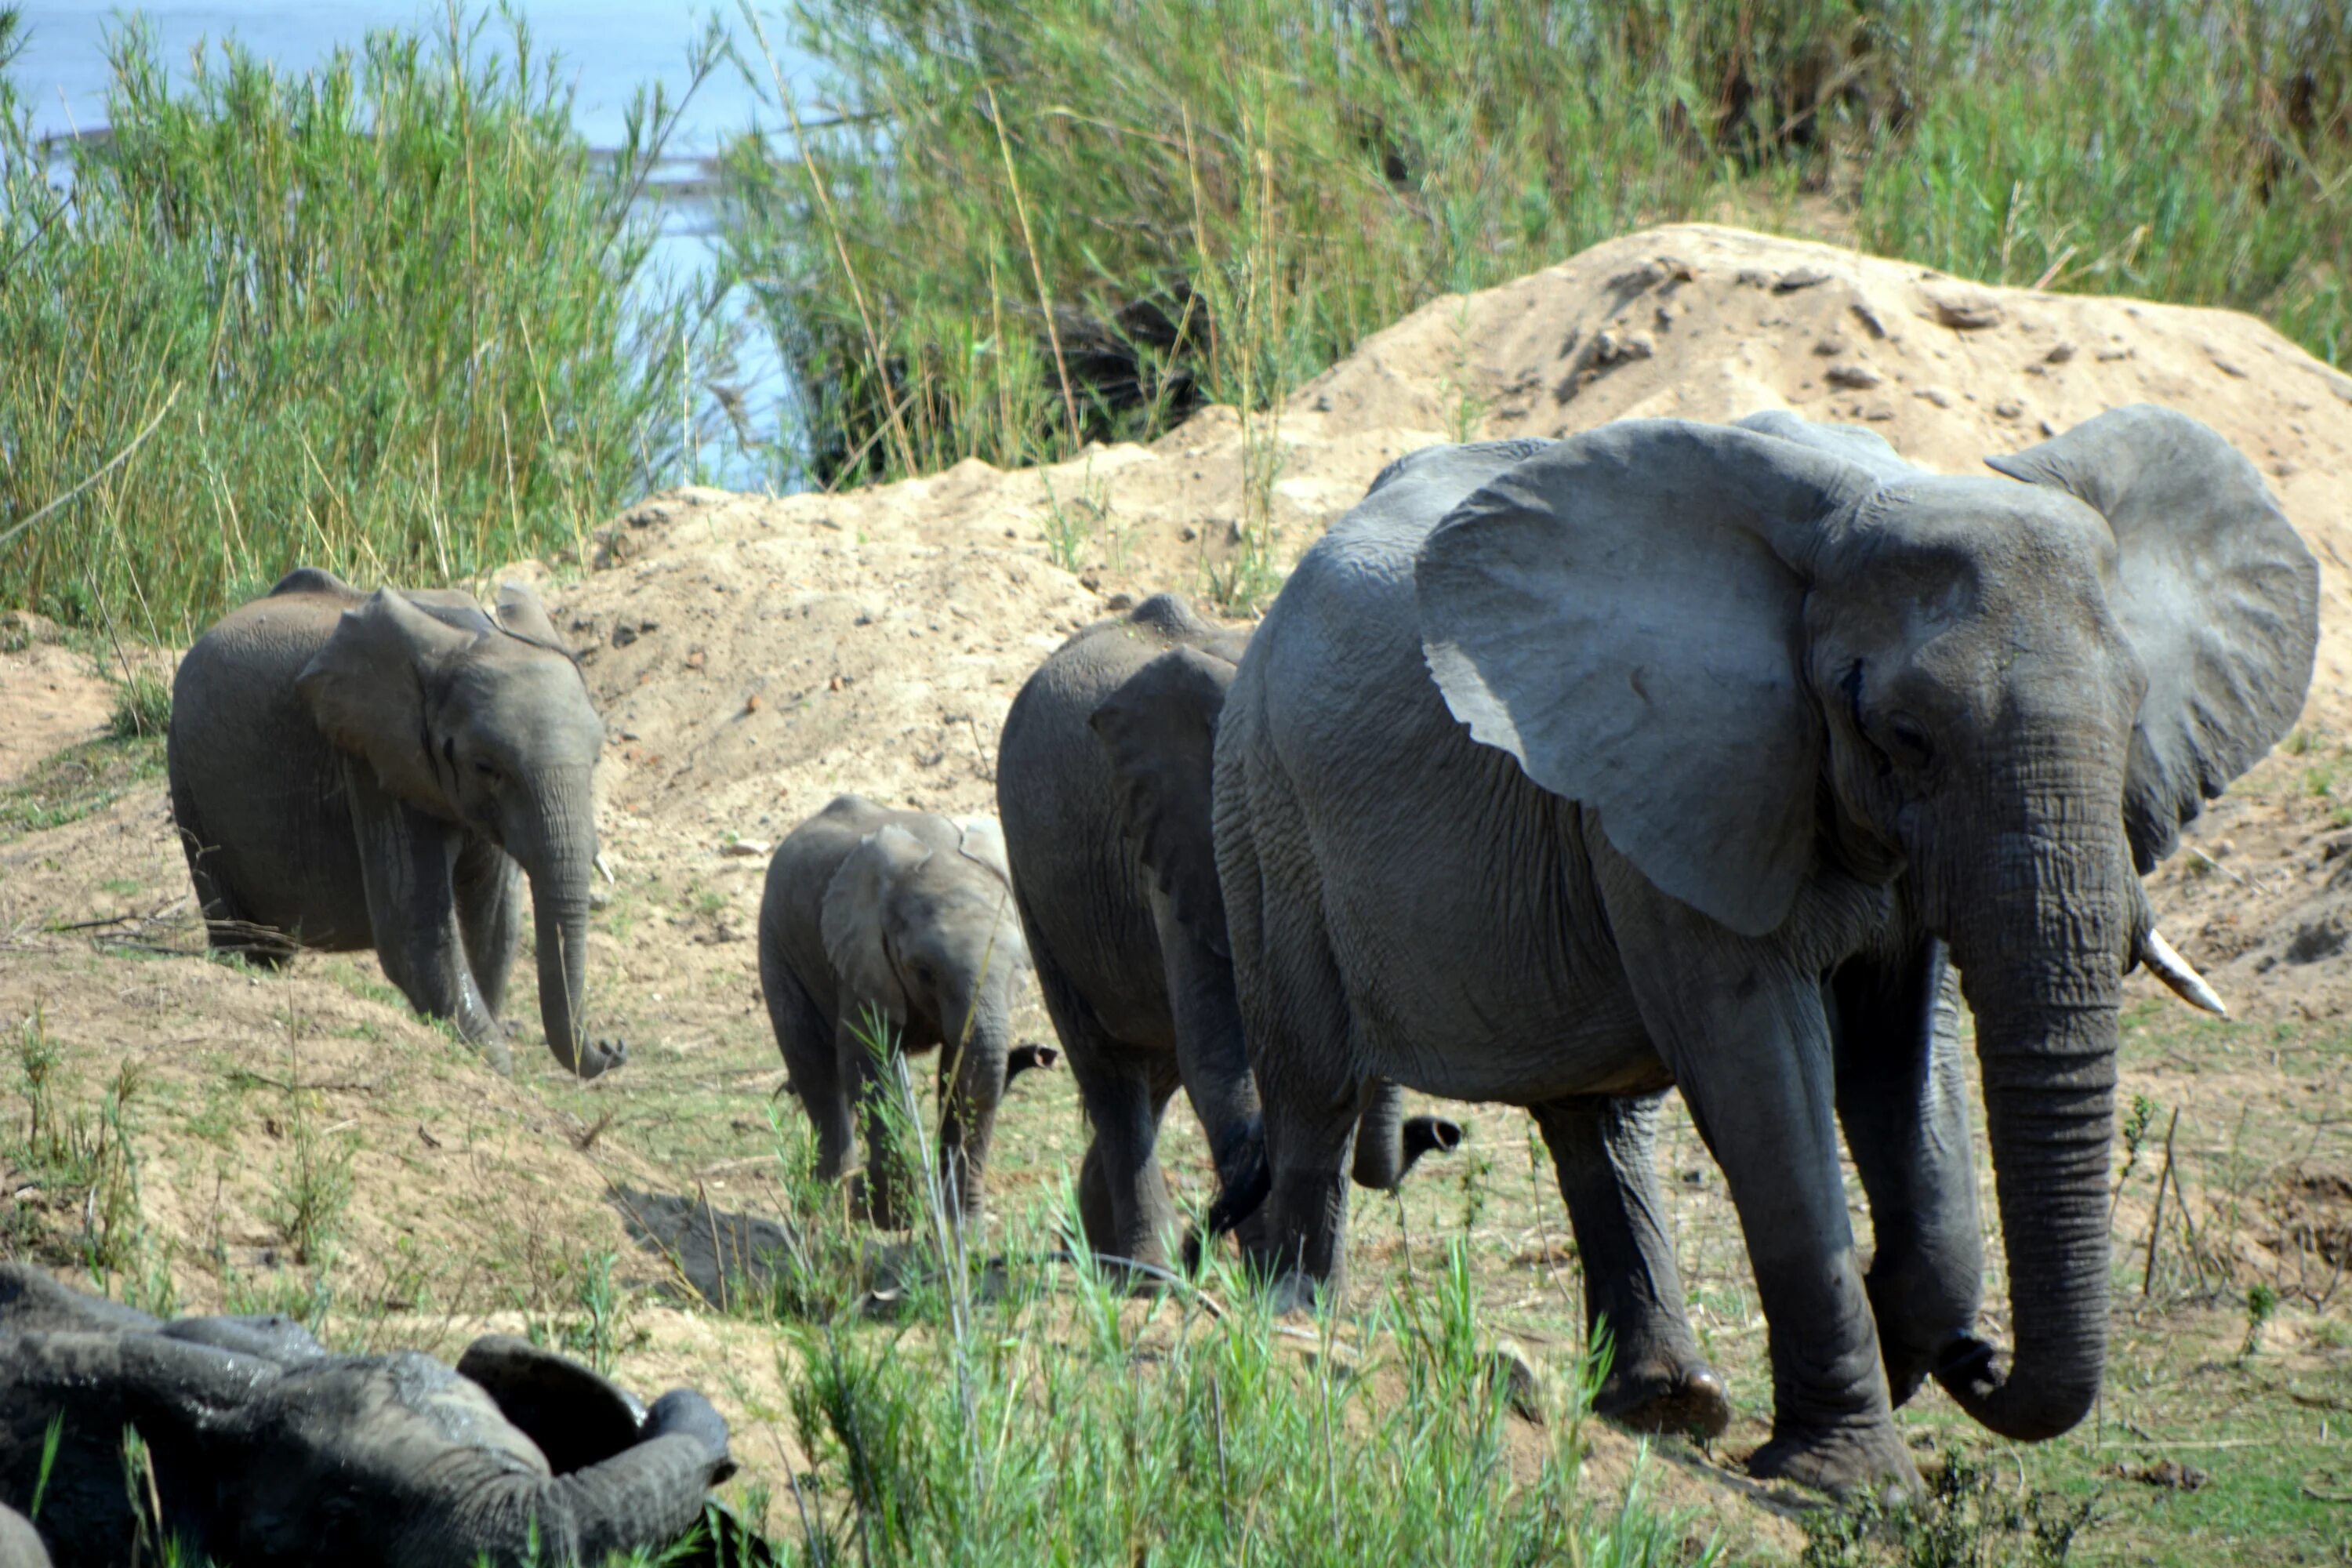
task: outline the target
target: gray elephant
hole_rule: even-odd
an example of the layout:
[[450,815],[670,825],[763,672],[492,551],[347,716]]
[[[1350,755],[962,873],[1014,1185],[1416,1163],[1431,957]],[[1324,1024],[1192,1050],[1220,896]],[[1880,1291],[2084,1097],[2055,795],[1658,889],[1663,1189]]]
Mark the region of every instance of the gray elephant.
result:
[[862,1111],[869,1155],[864,1195],[868,1216],[885,1229],[913,1223],[906,1175],[888,1157],[880,1075],[888,1069],[868,1020],[884,1020],[898,1051],[939,1050],[941,1120],[938,1136],[941,1178],[967,1219],[981,1216],[988,1148],[1008,1079],[1027,1067],[1052,1065],[1051,1050],[1014,1045],[1013,1015],[1029,961],[1015,916],[1002,839],[994,823],[886,809],[855,795],[838,797],[778,843],[768,869],[759,925],[761,982],[790,1083],[815,1126],[819,1175],[833,1181],[847,1173]]
[[[1890,1407],[1930,1373],[1986,1427],[2029,1441],[2067,1431],[2098,1394],[2106,1338],[2106,1194],[2121,976],[2137,960],[2187,990],[2194,979],[2156,931],[2138,878],[2175,845],[2179,827],[2282,735],[2302,706],[2316,638],[2316,568],[2250,463],[2194,419],[2136,405],[1991,464],[2008,479],[1937,477],[1912,468],[1874,436],[1765,415],[1737,427],[1629,420],[1557,443],[1433,448],[1400,462],[1300,562],[1244,658],[1217,735],[1214,807],[1218,867],[1273,1169],[1266,1245],[1304,1280],[1340,1278],[1349,1144],[1364,1083],[1382,1076],[1449,1097],[1536,1107],[1677,1085],[1728,1179],[1769,1325],[1776,1421],[1750,1470],[1832,1488],[1918,1485]],[[1972,1012],[2008,1259],[2014,1360],[1975,1337],[1981,1285],[1963,1089],[1938,1042],[1947,952]],[[1835,1141],[1842,1121],[1871,1204],[1877,1248],[1865,1279],[1848,1227]]]
[[[504,1335],[478,1340],[454,1371],[422,1355],[332,1356],[285,1318],[158,1321],[65,1288],[35,1268],[0,1264],[0,1504],[28,1511],[40,1493],[37,1527],[59,1568],[94,1568],[168,1556],[173,1541],[185,1560],[233,1563],[243,1568],[328,1562],[363,1568],[469,1563],[601,1563],[609,1553],[670,1547],[705,1521],[707,1490],[733,1472],[725,1423],[698,1394],[673,1390],[648,1408],[586,1368]],[[57,1447],[42,1482],[53,1423]]]
[[[1042,992],[1083,1097],[1093,1132],[1077,1188],[1087,1244],[1099,1254],[1164,1268],[1175,1222],[1155,1149],[1163,1109],[1181,1083],[1207,1132],[1223,1191],[1240,1194],[1264,1182],[1258,1102],[1241,1035],[1209,826],[1210,766],[1216,718],[1248,634],[1213,627],[1176,596],[1164,594],[1076,634],[1030,676],[1010,709],[1000,740],[997,784],[1000,818],[1022,922]],[[1421,1154],[1458,1143],[1460,1128],[1438,1117],[1402,1118],[1401,1092],[1388,1085],[1373,1095],[1355,1142],[1354,1180],[1368,1187],[1393,1189]]]
[[189,649],[177,672],[166,750],[173,808],[214,947],[276,964],[298,949],[375,952],[388,977],[423,1015],[450,1021],[503,1072],[509,1065],[499,1015],[520,931],[520,879],[528,875],[534,904],[541,1020],[555,1059],[587,1079],[626,1059],[619,1041],[587,1038],[583,1024],[591,878],[597,851],[591,783],[604,732],[578,670],[530,590],[503,587],[493,616],[454,591],[360,594],[328,573],[304,567],[212,627]]

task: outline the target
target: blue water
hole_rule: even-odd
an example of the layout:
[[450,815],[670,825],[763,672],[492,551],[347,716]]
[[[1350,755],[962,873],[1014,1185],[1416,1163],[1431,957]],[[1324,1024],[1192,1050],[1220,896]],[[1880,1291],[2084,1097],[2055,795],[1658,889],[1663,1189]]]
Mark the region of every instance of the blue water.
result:
[[[271,4],[259,0],[153,0],[121,8],[83,0],[21,0],[24,46],[11,72],[42,137],[89,132],[104,126],[110,70],[104,42],[135,15],[151,29],[176,76],[184,80],[192,51],[230,38],[285,71],[299,72],[324,62],[339,47],[357,48],[370,30],[396,26],[440,37],[448,27],[446,5],[415,0],[316,0],[310,4]],[[619,144],[632,93],[660,79],[675,100],[691,79],[688,54],[712,12],[647,0],[532,0],[520,5],[536,55],[556,54],[558,72],[574,87],[573,120],[592,147],[607,150]],[[653,263],[660,275],[704,274],[714,260],[710,214],[693,194],[709,160],[728,138],[777,117],[733,62],[721,62],[695,93],[668,143],[647,198],[662,225]],[[770,344],[755,334],[744,344],[740,379],[758,437],[772,437],[789,398],[789,386]],[[778,62],[796,94],[807,97],[814,73],[809,61],[780,50]],[[502,19],[492,14],[477,47],[491,53],[510,53],[510,36]],[[719,14],[764,77],[766,67],[732,5]],[[755,464],[739,457],[722,462],[722,480],[751,484],[761,476]],[[763,14],[770,42],[781,44],[782,22]],[[460,9],[479,16],[483,6],[461,3]]]

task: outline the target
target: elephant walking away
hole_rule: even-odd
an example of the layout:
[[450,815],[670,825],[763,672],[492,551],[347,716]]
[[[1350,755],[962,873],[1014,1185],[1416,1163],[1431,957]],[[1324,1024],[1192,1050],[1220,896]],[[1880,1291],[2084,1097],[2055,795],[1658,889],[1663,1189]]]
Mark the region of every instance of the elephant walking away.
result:
[[819,1175],[837,1180],[848,1172],[861,1111],[869,1153],[864,1193],[869,1215],[882,1228],[902,1228],[915,1221],[906,1175],[887,1159],[881,1058],[868,1020],[885,1022],[898,1051],[940,1050],[940,1172],[967,1219],[981,1217],[987,1152],[1008,1079],[1029,1066],[1051,1066],[1052,1051],[1014,1045],[1013,1017],[1029,960],[1015,915],[1001,836],[993,823],[885,809],[858,795],[843,795],[793,829],[773,851],[758,924],[761,986],[792,1088],[815,1125]]
[[[1217,629],[1175,595],[1162,595],[1077,633],[1030,676],[1010,709],[999,742],[999,816],[1024,929],[1043,994],[1083,1097],[1093,1134],[1081,1170],[1078,1196],[1088,1245],[1099,1254],[1164,1268],[1175,1221],[1155,1147],[1165,1106],[1181,1084],[1207,1133],[1223,1187],[1230,1194],[1264,1183],[1258,1102],[1241,1035],[1210,832],[1211,751],[1218,712],[1247,634]],[[1402,1118],[1401,1092],[1386,1085],[1374,1090],[1355,1142],[1354,1179],[1362,1185],[1392,1190],[1422,1153],[1454,1147],[1461,1129],[1439,1117]]]
[[[1348,1150],[1364,1084],[1382,1077],[1449,1098],[1550,1107],[1677,1085],[1728,1181],[1768,1321],[1776,1417],[1750,1470],[1833,1489],[1918,1487],[1890,1405],[1928,1374],[1992,1432],[2031,1441],[2070,1429],[2098,1395],[2107,1326],[2106,1194],[2121,976],[2137,961],[2186,987],[2186,968],[2156,932],[2139,878],[2174,847],[2179,826],[2282,736],[2303,705],[2316,638],[2316,567],[2249,461],[2196,420],[2145,405],[2109,412],[2032,449],[1990,460],[2002,478],[1929,475],[1865,432],[1762,415],[1736,426],[1626,420],[1556,443],[1432,448],[1399,462],[1299,563],[1241,661],[1216,736],[1213,826],[1241,1009],[1263,1102],[1272,1187],[1262,1245],[1306,1282],[1342,1278]],[[1976,1337],[1980,1277],[1962,1087],[1939,1054],[1948,957],[1971,1011],[2008,1263],[2012,1353]],[[1871,1203],[1876,1247],[1866,1278],[1849,1231],[1836,1149],[1842,1122]]]
[[[170,1557],[166,1542],[178,1542],[181,1560],[253,1568],[330,1563],[352,1568],[438,1568],[446,1563],[602,1563],[610,1553],[669,1548],[704,1520],[707,1491],[733,1472],[725,1422],[698,1393],[676,1389],[646,1407],[586,1367],[506,1335],[478,1339],[453,1370],[423,1355],[332,1356],[286,1318],[194,1319],[165,1323],[74,1290],[24,1265],[0,1266],[0,1564],[27,1561],[5,1521],[5,1510],[38,1510],[35,1526],[58,1568],[99,1568]],[[53,1422],[57,1447],[42,1479]]]
[[506,585],[492,614],[455,591],[359,593],[326,572],[304,567],[216,624],[193,645],[176,674],[166,751],[173,809],[214,948],[277,964],[299,949],[375,952],[388,977],[425,1016],[449,1020],[502,1072],[510,1067],[500,1015],[521,925],[520,881],[529,877],[534,910],[541,1015],[554,1058],[588,1079],[626,1059],[620,1041],[588,1037],[583,1022],[590,883],[597,849],[591,784],[604,733],[579,672],[531,591]]

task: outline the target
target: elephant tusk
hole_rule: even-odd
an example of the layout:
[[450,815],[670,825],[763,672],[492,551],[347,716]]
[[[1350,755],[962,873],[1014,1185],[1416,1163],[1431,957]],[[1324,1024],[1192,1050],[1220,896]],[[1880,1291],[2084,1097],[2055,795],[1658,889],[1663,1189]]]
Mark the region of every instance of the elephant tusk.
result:
[[2157,929],[2150,927],[2142,945],[2141,961],[2152,974],[2189,1005],[2222,1017],[2229,1016],[2225,1004],[2204,979]]

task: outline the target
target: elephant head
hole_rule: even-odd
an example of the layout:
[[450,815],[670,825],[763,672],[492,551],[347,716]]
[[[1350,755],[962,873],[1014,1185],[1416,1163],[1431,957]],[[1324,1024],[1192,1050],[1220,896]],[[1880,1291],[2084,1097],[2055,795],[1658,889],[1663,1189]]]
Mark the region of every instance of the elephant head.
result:
[[338,748],[368,764],[385,789],[415,809],[482,835],[519,863],[532,886],[541,1005],[549,1048],[565,1068],[591,1079],[621,1059],[619,1048],[587,1039],[583,1018],[591,879],[597,851],[592,783],[604,733],[582,678],[533,593],[509,584],[500,590],[494,617],[457,594],[404,595],[383,589],[341,616],[333,634],[299,676],[297,688],[325,734]]
[[1661,889],[1734,931],[1807,951],[1807,923],[1850,889],[1948,942],[1972,1010],[2011,1283],[2014,1364],[1968,1335],[1943,1348],[1937,1378],[1986,1426],[2013,1438],[2045,1438],[2072,1427],[2098,1394],[2106,1333],[2107,1182],[2121,976],[2135,960],[2163,961],[2137,877],[2174,846],[2179,826],[2280,738],[2302,705],[2316,641],[2316,566],[2250,464],[2210,429],[2178,413],[2144,405],[2119,409],[1991,466],[2011,479],[1937,477],[1907,467],[1876,437],[1770,416],[1744,428],[1633,420],[1577,437],[1508,470],[1451,512],[1423,547],[1416,584],[1424,654],[1450,710],[1479,741],[1510,751],[1538,784],[1593,809],[1610,844]]
[[[961,839],[956,849],[936,848],[902,826],[886,826],[868,835],[842,864],[826,889],[821,910],[822,935],[829,959],[842,980],[844,1010],[852,1017],[860,1004],[877,1007],[910,1045],[939,1043],[945,1053],[942,1082],[953,1084],[950,1102],[943,1108],[942,1158],[965,1213],[977,1213],[988,1145],[1015,1048],[1013,1017],[1021,980],[1030,964],[1013,900],[1001,836],[993,823],[958,823]],[[1048,1065],[1051,1056],[1026,1052],[1023,1065]]]

